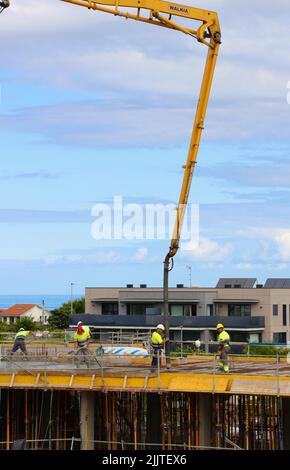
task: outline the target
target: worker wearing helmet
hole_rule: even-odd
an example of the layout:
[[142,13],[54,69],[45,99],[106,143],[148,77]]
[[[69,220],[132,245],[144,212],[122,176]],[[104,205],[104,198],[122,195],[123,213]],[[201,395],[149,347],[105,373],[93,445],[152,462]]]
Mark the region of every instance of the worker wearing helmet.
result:
[[78,347],[80,348],[87,347],[89,340],[91,337],[91,332],[88,326],[84,326],[82,322],[80,320],[77,325],[77,330],[75,334],[74,335],[74,339],[76,342]]
[[226,373],[230,372],[229,371],[228,360],[228,356],[230,349],[230,337],[228,333],[224,330],[224,326],[223,325],[219,323],[216,328],[218,332],[218,339],[217,337],[218,345],[218,350],[217,352],[219,356],[220,362],[220,368]]
[[198,339],[199,340],[195,340],[194,343],[194,351],[195,353],[199,353],[201,345],[201,341]]
[[160,355],[164,345],[164,341],[165,329],[164,325],[160,324],[156,326],[156,330],[152,333],[151,340],[151,345],[153,349],[152,360],[151,367],[155,367],[158,365],[158,361],[160,361]]
[[28,337],[29,336],[31,332],[28,330],[23,329],[25,328],[20,328],[15,336],[14,341],[13,349],[11,350],[11,354],[14,354],[19,348],[25,356],[27,356],[27,352],[25,342],[26,337]]

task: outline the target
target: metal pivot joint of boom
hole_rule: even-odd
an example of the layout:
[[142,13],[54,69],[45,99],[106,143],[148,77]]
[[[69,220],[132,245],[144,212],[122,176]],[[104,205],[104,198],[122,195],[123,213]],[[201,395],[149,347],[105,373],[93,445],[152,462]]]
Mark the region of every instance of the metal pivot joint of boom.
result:
[[10,5],[10,1],[8,0],[0,0],[0,13],[5,9],[9,7]]

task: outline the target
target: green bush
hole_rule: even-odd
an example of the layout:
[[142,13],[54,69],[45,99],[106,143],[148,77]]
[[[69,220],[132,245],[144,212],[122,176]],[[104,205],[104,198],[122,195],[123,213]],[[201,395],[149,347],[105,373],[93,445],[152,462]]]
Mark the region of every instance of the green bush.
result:
[[36,324],[33,320],[28,317],[23,317],[23,318],[17,321],[16,323],[9,325],[10,327],[10,331],[17,331],[21,328],[24,328],[25,330],[34,331],[36,330]]
[[180,357],[182,351],[182,352],[183,356],[187,356],[192,354],[193,352],[193,348],[190,346],[184,346],[182,350],[180,346],[176,346],[174,350],[170,355],[173,357]]
[[[13,331],[11,329],[11,325],[10,325],[5,322],[0,322],[0,332],[9,332]],[[2,338],[2,335],[1,336]]]
[[250,355],[263,356],[278,356],[276,355],[283,356],[287,356],[290,350],[286,348],[280,348],[276,346],[264,345],[266,346],[250,346],[251,347],[245,346],[243,352],[244,354],[248,354],[248,350],[250,354]]

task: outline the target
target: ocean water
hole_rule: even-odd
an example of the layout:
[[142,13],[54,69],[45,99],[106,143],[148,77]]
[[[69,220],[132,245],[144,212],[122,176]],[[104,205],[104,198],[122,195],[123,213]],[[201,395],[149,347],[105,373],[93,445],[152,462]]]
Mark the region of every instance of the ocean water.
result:
[[[50,311],[59,307],[64,303],[71,301],[70,295],[34,295],[0,295],[0,309],[6,309],[13,305],[17,303],[24,304],[36,304],[41,306],[44,300],[44,305],[46,310]],[[72,299],[80,298],[82,295],[74,295]]]

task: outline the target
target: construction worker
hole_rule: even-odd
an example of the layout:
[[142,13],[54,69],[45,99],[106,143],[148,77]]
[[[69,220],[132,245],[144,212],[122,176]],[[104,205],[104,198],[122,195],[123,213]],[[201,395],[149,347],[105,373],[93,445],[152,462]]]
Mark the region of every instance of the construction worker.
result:
[[217,352],[219,356],[220,362],[220,368],[226,373],[230,372],[229,371],[228,360],[228,356],[230,349],[230,337],[228,333],[224,330],[224,326],[222,324],[218,324],[216,328],[218,332],[218,339],[217,337],[218,345],[218,350]]
[[27,352],[25,343],[25,339],[30,335],[31,331],[27,330],[23,329],[25,328],[20,328],[15,336],[14,341],[13,349],[11,350],[10,354],[14,354],[19,348],[25,356],[27,356]]
[[195,341],[194,342],[194,353],[199,354],[201,345],[201,341],[199,339]]
[[75,334],[74,335],[74,339],[77,343],[77,346],[80,348],[86,348],[88,345],[89,340],[91,337],[91,332],[88,326],[84,326],[82,322],[80,320],[77,325],[77,330]]
[[151,345],[153,349],[153,351],[151,367],[156,367],[158,364],[158,360],[159,362],[159,367],[160,365],[160,355],[164,345],[164,341],[165,329],[164,325],[160,324],[156,326],[156,330],[152,333],[151,340]]

